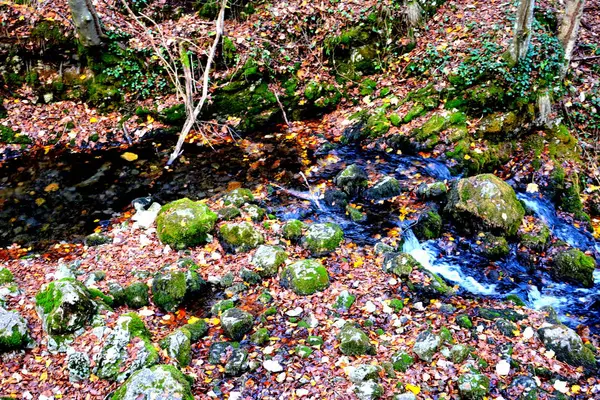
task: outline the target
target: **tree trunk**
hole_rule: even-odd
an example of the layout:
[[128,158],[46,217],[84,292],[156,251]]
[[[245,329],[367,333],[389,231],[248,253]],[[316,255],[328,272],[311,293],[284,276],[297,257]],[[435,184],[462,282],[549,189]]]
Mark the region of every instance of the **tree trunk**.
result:
[[567,71],[577,39],[581,20],[583,13],[585,4],[585,0],[566,0],[565,11],[559,27],[558,38],[562,45],[564,50],[564,60],[565,64],[563,70],[563,76]]
[[81,44],[85,47],[99,46],[102,41],[102,32],[99,19],[91,0],[70,0],[68,1],[72,16]]
[[531,36],[531,31],[533,20],[533,16],[535,0],[521,0],[518,7],[516,20],[514,29],[515,33],[514,39],[510,51],[510,55],[513,63],[517,63],[526,57],[529,47]]

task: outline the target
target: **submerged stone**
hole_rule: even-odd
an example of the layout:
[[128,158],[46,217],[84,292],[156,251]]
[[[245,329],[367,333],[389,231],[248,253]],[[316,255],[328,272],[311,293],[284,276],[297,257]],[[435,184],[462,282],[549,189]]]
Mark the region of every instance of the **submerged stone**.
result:
[[193,400],[190,382],[187,377],[174,366],[162,365],[157,365],[150,368],[144,368],[134,373],[120,388],[116,390],[111,399],[112,400],[157,399],[164,399]]
[[462,228],[467,230],[474,229],[495,232],[500,234],[515,235],[525,214],[524,208],[518,200],[514,191],[510,186],[499,178],[491,174],[485,174],[467,178],[460,179],[448,194],[448,202],[446,210]]
[[368,185],[368,176],[365,170],[357,164],[352,164],[339,173],[335,179],[335,184],[346,193],[351,196],[354,196],[362,192]]
[[322,291],[329,286],[329,274],[325,268],[318,260],[300,260],[286,267],[281,274],[281,282],[282,286],[289,288],[299,295],[309,295],[318,291]]
[[492,260],[497,260],[508,255],[510,250],[507,240],[503,237],[499,237],[489,233],[482,233],[477,237],[477,241],[475,249],[476,252]]
[[208,240],[209,234],[218,218],[217,214],[211,211],[205,204],[193,201],[187,198],[184,198],[167,204],[162,207],[157,217],[157,234],[162,243],[167,244],[177,249],[182,249],[198,245],[204,243]]

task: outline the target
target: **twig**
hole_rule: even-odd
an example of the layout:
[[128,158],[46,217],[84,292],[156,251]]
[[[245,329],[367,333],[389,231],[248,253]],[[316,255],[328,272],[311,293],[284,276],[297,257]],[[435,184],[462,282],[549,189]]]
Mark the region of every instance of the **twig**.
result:
[[572,59],[572,61],[584,61],[584,62],[593,60],[598,59],[600,59],[600,55],[595,55],[597,56],[593,56],[581,57]]
[[280,100],[276,90],[273,90],[276,100],[282,112],[284,120],[288,127],[288,129],[291,125],[288,119],[284,108],[283,105]]
[[300,174],[303,178],[308,188],[310,194],[312,198],[316,205],[317,205],[318,209],[322,211],[323,209],[318,200],[318,196],[314,193],[304,173],[301,170]]

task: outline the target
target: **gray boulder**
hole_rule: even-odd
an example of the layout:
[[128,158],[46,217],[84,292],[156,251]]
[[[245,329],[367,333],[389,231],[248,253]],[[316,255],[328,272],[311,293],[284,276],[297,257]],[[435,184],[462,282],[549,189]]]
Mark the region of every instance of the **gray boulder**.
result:
[[174,366],[164,365],[157,365],[150,368],[144,368],[136,372],[118,389],[117,389],[110,400],[128,400],[151,399],[174,400],[194,400],[189,379]]

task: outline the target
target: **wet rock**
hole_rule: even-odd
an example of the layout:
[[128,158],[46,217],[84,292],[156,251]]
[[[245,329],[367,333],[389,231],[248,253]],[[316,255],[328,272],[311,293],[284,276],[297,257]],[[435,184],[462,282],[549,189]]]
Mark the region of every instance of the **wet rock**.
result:
[[236,308],[232,308],[225,311],[221,316],[221,323],[224,333],[233,340],[238,341],[242,339],[246,333],[247,333],[252,329],[254,318],[251,314]]
[[413,348],[413,352],[422,360],[427,362],[431,362],[441,343],[441,338],[428,330],[419,334],[416,339]]
[[91,373],[90,368],[90,362],[89,358],[87,354],[82,352],[73,352],[67,356],[67,366],[69,373],[69,378],[70,382],[79,382],[87,380],[90,376]]
[[164,205],[161,209],[157,218],[157,233],[159,238],[162,243],[167,244],[177,249],[182,249],[198,245],[206,242],[209,236],[209,232],[213,229],[218,217],[216,213],[212,212],[205,204],[197,202],[184,198]]
[[250,223],[245,221],[238,223],[228,223],[220,227],[220,235],[222,239],[224,247],[233,252],[244,252],[252,249],[264,243],[264,236]]
[[417,196],[422,199],[426,200],[437,199],[443,197],[447,193],[448,189],[444,182],[438,181],[440,182],[435,182],[427,184],[428,183],[422,183],[417,189]]
[[225,374],[231,376],[239,376],[244,373],[248,369],[249,365],[248,358],[248,352],[244,349],[232,349],[231,353],[225,366]]
[[8,311],[1,307],[0,308],[0,353],[9,351],[22,349],[30,344],[31,340],[26,320],[16,311]]
[[366,333],[351,323],[346,323],[341,329],[338,335],[338,339],[340,343],[340,349],[343,354],[348,355],[354,355],[375,354],[375,349],[372,345]]
[[384,393],[383,387],[378,383],[372,380],[368,380],[370,381],[361,382],[355,385],[354,392],[359,400],[373,400],[378,399],[382,397]]
[[353,222],[364,222],[368,219],[366,213],[362,212],[359,208],[351,205],[347,205],[349,206],[346,206],[346,213],[350,218]]
[[277,275],[279,267],[284,264],[288,256],[286,252],[280,247],[274,246],[260,245],[252,258],[252,264],[256,267],[255,270],[260,276],[267,278]]
[[526,318],[523,314],[517,312],[511,309],[496,309],[479,307],[477,310],[479,317],[489,320],[493,321],[497,319],[502,318],[514,322],[516,322]]
[[456,364],[461,363],[468,358],[468,357],[470,353],[469,347],[466,346],[461,344],[455,344],[450,350],[450,358],[452,362]]
[[384,256],[383,267],[383,271],[387,273],[392,273],[397,276],[403,278],[407,277],[411,274],[413,270],[421,268],[421,264],[411,255],[407,253],[386,253]]
[[521,224],[525,212],[514,191],[510,186],[499,178],[491,174],[485,174],[468,178],[460,179],[448,194],[448,203],[445,209],[464,230],[473,230],[490,231],[500,234],[514,235]]
[[392,253],[396,251],[395,248],[389,245],[382,242],[379,242],[375,244],[374,249],[375,254],[379,255],[387,253]]
[[96,313],[97,305],[90,297],[88,290],[79,281],[69,278],[64,279],[52,282],[43,286],[40,291],[36,296],[36,310],[41,320],[45,331],[50,335],[62,335],[74,333],[88,324]]
[[281,282],[282,286],[289,288],[299,295],[309,295],[318,291],[322,291],[329,286],[329,276],[327,270],[319,261],[310,259],[298,261],[286,267],[281,274]]
[[489,233],[480,233],[477,238],[477,243],[475,249],[477,253],[492,260],[497,260],[506,256],[509,254],[510,250],[508,243],[504,237],[500,237],[493,235]]
[[133,313],[128,313],[119,317],[113,329],[106,337],[103,341],[100,352],[94,356],[95,362],[94,372],[99,378],[122,382],[135,371],[156,364],[159,360],[158,354],[150,340],[150,334],[143,322],[137,314]]
[[431,209],[419,215],[419,219],[413,230],[418,239],[424,240],[428,240],[437,238],[440,236],[442,228],[442,219],[438,212],[432,209]]
[[240,207],[246,203],[250,203],[250,202],[254,201],[254,197],[251,191],[247,189],[242,188],[238,188],[231,191],[227,193],[223,196],[223,201],[225,205],[232,205],[238,207]]
[[391,358],[391,362],[395,371],[405,372],[413,365],[415,361],[413,357],[409,354],[401,351],[393,354]]
[[166,350],[167,353],[170,358],[177,360],[180,366],[186,366],[190,364],[191,360],[191,334],[186,328],[182,328],[176,330],[164,338],[160,343],[161,348]]
[[287,221],[282,228],[282,234],[284,238],[293,241],[299,240],[302,236],[302,232],[305,227],[304,223],[298,220],[293,219]]
[[134,309],[138,309],[149,305],[149,289],[147,285],[143,282],[134,282],[128,286],[125,290],[125,303],[130,307]]
[[543,252],[547,247],[551,234],[550,230],[547,225],[540,221],[536,221],[536,226],[533,231],[520,233],[520,241],[521,245],[531,250],[539,252]]
[[193,400],[194,398],[191,392],[190,382],[187,377],[176,368],[172,366],[164,365],[157,365],[150,368],[144,368],[134,373],[112,396],[112,400],[152,399],[168,399]]
[[387,176],[377,181],[373,187],[369,188],[366,193],[367,198],[377,201],[391,198],[397,196],[401,194],[401,189],[399,181],[393,177]]
[[566,251],[562,251],[554,256],[552,267],[550,271],[552,276],[556,279],[569,282],[586,287],[594,287],[594,280],[593,273],[596,268],[596,263],[594,258],[586,255],[581,251],[577,249],[570,249]]
[[490,383],[489,378],[482,374],[477,372],[469,372],[461,375],[458,380],[458,388],[461,399],[470,400],[482,400],[489,392],[489,385]]
[[331,223],[319,223],[317,224],[313,224],[308,227],[306,234],[304,237],[304,246],[309,249],[313,256],[320,256],[325,255],[337,249],[344,237],[343,231],[337,224]]
[[581,366],[590,370],[595,370],[596,366],[595,358],[593,353],[589,348],[585,347],[582,340],[575,331],[563,325],[555,324],[544,324],[537,332],[540,339],[546,348],[554,351],[558,360],[565,362],[576,367]]
[[325,204],[329,207],[337,210],[341,210],[345,209],[348,204],[348,195],[340,190],[329,189],[325,191],[323,200]]
[[365,170],[357,164],[352,164],[339,173],[335,179],[335,184],[347,194],[350,196],[354,196],[360,194],[368,185],[368,176]]

